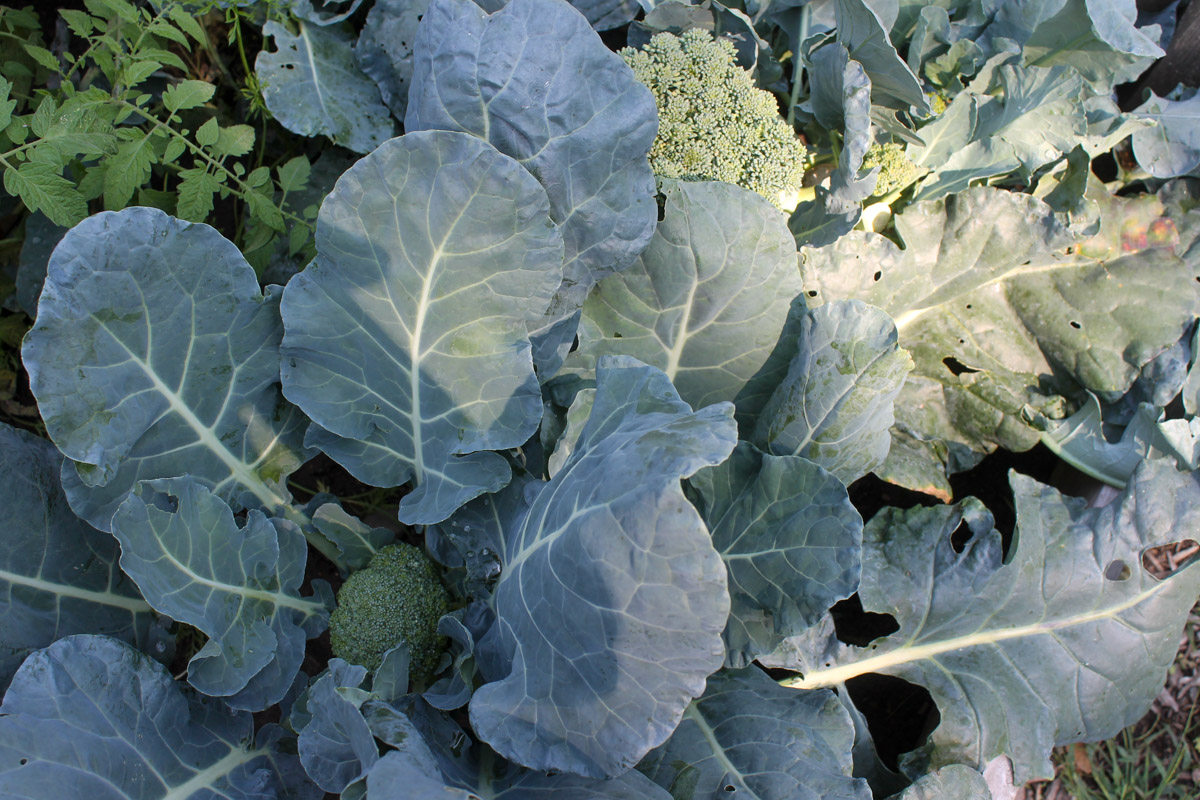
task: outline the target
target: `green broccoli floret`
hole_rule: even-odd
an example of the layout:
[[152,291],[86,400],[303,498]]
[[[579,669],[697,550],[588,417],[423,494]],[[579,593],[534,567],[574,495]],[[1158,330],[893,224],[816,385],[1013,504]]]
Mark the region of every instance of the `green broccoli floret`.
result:
[[399,543],[382,548],[364,569],[350,575],[337,594],[337,606],[330,618],[331,646],[336,656],[373,671],[380,666],[384,653],[402,641],[408,644],[411,656],[410,673],[416,681],[424,682],[432,676],[445,641],[435,633],[438,621],[449,609],[449,594],[438,578],[436,567],[421,549],[404,543]]
[[907,158],[903,144],[889,143],[872,143],[865,155],[861,166],[865,170],[879,165],[880,169],[873,198],[888,198],[904,190],[918,179],[923,171]]
[[678,36],[670,33],[658,33],[640,50],[626,48],[620,52],[634,72],[635,77],[654,93],[659,115],[659,131],[648,157],[652,168],[660,177],[694,180],[718,180],[742,186],[761,194],[783,210],[795,207],[805,168],[805,149],[780,115],[772,93],[756,88],[749,72],[736,65],[734,45],[726,39],[715,40],[705,29],[691,29]]

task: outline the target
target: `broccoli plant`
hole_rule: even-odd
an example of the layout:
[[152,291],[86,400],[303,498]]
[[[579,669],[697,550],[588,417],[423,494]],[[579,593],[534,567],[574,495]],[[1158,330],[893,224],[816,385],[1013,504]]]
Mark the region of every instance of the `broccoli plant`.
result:
[[690,180],[718,180],[743,186],[762,195],[783,210],[795,208],[805,168],[806,150],[780,115],[772,93],[756,88],[749,72],[736,65],[734,47],[727,39],[715,39],[704,29],[690,29],[679,36],[669,33],[656,34],[642,50],[626,48],[622,53],[638,80],[650,88],[655,97],[659,116],[659,130],[648,158],[657,176]]
[[434,672],[444,640],[436,632],[438,621],[448,610],[449,594],[439,581],[436,567],[421,549],[404,543],[397,543],[381,549],[365,569],[353,573],[339,591],[337,597],[338,604],[330,618],[330,633],[333,652],[339,657],[373,671],[378,668],[385,653],[403,641],[410,647],[411,673],[417,681],[424,681]]

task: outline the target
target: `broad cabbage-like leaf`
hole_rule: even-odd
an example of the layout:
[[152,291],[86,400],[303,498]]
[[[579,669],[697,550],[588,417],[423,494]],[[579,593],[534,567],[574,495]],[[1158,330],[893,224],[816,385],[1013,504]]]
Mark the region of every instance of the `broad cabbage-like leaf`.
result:
[[893,46],[877,13],[866,0],[834,0],[837,29],[837,39],[849,52],[850,58],[861,64],[870,78],[873,104],[907,111],[910,106],[927,113],[930,108],[919,82]]
[[830,176],[830,187],[816,186],[816,199],[799,205],[789,219],[789,228],[800,246],[820,247],[831,243],[852,229],[861,217],[861,203],[874,192],[878,170],[873,170],[864,177],[858,177],[864,157],[872,142],[871,107],[871,82],[860,63],[851,60],[844,45],[835,42],[819,49],[810,58],[813,112],[821,126],[842,136],[836,171]]
[[861,568],[862,519],[851,503],[843,482],[803,457],[764,455],[748,443],[740,442],[729,459],[717,466],[699,471],[688,483],[699,496],[695,502],[711,532],[712,539],[728,570],[731,612],[725,633],[727,666],[741,667],[776,648],[785,637],[795,635],[820,621],[832,605],[856,592]]
[[203,797],[220,797],[232,800],[264,800],[268,798],[314,800],[322,795],[302,777],[294,758],[277,749],[278,729],[268,726],[255,744],[252,716],[181,689],[164,667],[125,644],[105,636],[70,636],[30,656],[15,676],[0,708],[0,796],[33,800],[97,797],[131,800]]
[[1001,29],[996,25],[987,32],[1015,39],[1022,46],[1024,63],[1051,66],[1060,64],[1072,66],[1091,83],[1098,94],[1109,94],[1115,85],[1134,80],[1156,59],[1165,55],[1157,41],[1158,26],[1136,27],[1137,9],[1135,0],[1066,0],[1060,3],[1028,3],[1000,4],[997,24],[1008,16],[1032,15],[1032,34],[1009,27]]
[[952,764],[934,772],[921,776],[912,785],[887,800],[994,800],[994,795],[990,790],[983,774],[976,770],[960,764]]
[[[1146,363],[1179,339],[1197,310],[1192,269],[1168,248],[1118,242],[1115,249],[1098,251],[1099,259],[1065,250],[1075,240],[1042,202],[1027,196],[978,187],[941,200],[910,206],[894,220],[905,249],[876,234],[853,232],[827,248],[803,250],[802,270],[811,305],[852,296],[884,309],[895,320],[901,346],[910,351],[916,364],[896,402],[897,424],[919,444],[905,451],[912,459],[941,463],[924,445],[941,441],[983,453],[999,445],[1017,452],[1032,447],[1041,435],[1029,422],[1031,411],[1062,417],[1062,393],[1083,387],[1111,400],[1125,393]],[[879,473],[889,479],[918,471],[885,465]]]
[[450,711],[461,708],[467,704],[473,692],[476,670],[474,656],[474,633],[460,618],[469,609],[446,615],[438,621],[437,632],[448,639],[447,650],[452,659],[448,672],[421,695],[429,704],[441,710]]
[[[295,17],[312,22],[321,26],[333,25],[346,20],[361,6],[362,0],[317,0],[320,10],[313,5],[313,0],[289,0],[289,11]],[[258,0],[250,0],[249,5]],[[343,5],[347,7],[338,8]]]
[[996,70],[992,86],[978,78],[966,91],[958,93],[943,115],[919,131],[926,145],[909,147],[908,156],[918,165],[932,170],[914,189],[914,200],[931,200],[966,189],[972,182],[1017,171],[1026,181],[1033,172],[1070,152],[1088,132],[1087,119],[1082,105],[1083,85],[1078,75],[1068,67],[1041,68],[1006,65]]
[[32,318],[36,318],[38,301],[45,278],[50,255],[68,229],[54,224],[44,214],[37,212],[28,216],[25,223],[25,236],[19,255],[17,272],[15,280],[17,305]]
[[550,219],[545,191],[520,165],[478,138],[459,133],[427,130],[388,141],[345,173],[322,206],[316,229],[317,259],[286,286],[283,302],[282,380],[285,394],[321,426],[309,438],[361,480],[376,486],[396,486],[412,480],[416,488],[400,502],[399,520],[411,524],[438,523],[475,496],[505,486],[512,474],[502,455],[486,451],[519,446],[535,431],[541,415],[541,398],[530,355],[526,324],[541,317],[561,279],[562,240]]
[[366,681],[367,669],[336,658],[330,661],[328,671],[309,686],[304,698],[305,709],[311,717],[298,732],[297,749],[302,765],[312,780],[326,792],[341,793],[353,782],[365,776],[379,759],[379,750],[368,724],[360,711],[360,706],[371,694],[359,688]]
[[611,51],[576,10],[561,0],[512,0],[490,15],[471,0],[434,0],[421,24],[415,47],[415,70],[405,123],[407,131],[438,129],[463,131],[487,140],[501,152],[517,160],[538,179],[549,195],[552,219],[560,226],[566,250],[561,283],[543,319],[529,325],[533,333],[552,340],[535,352],[543,381],[554,375],[574,336],[573,324],[564,323],[579,309],[591,288],[604,277],[627,268],[648,243],[656,225],[655,183],[646,157],[658,129],[654,97],[619,56]]
[[403,702],[401,707],[370,704],[366,707],[375,735],[394,748],[377,763],[367,777],[370,800],[407,800],[413,797],[455,800],[564,800],[671,800],[671,796],[639,772],[632,770],[612,779],[602,780],[563,773],[553,774],[525,769],[504,761],[471,740],[456,723],[419,702]]
[[[1163,581],[1152,577],[1140,560],[1145,549],[1193,536],[1200,522],[1200,479],[1159,461],[1142,464],[1119,500],[1099,509],[1013,472],[1011,478],[1018,521],[1012,551],[1004,558],[1002,539],[986,509],[973,497],[955,506],[884,510],[866,525],[860,598],[866,612],[892,615],[899,629],[865,648],[839,643],[834,635],[789,640],[766,663],[799,670],[804,676],[789,682],[798,689],[830,686],[871,671],[896,676],[928,688],[940,710],[940,722],[918,759],[932,769],[959,762],[979,769],[1001,754],[1012,759],[1016,784],[1053,775],[1049,754],[1055,744],[1108,738],[1141,717],[1161,688],[1166,669],[1174,659],[1180,630],[1200,588],[1200,568],[1193,563]],[[971,535],[958,553],[950,539],[963,524]]]
[[236,247],[208,225],[186,223],[155,209],[138,207],[91,216],[68,232],[51,257],[36,324],[25,339],[22,354],[47,432],[69,459],[63,466],[63,485],[73,509],[97,528],[108,531],[113,513],[137,481],[189,474],[231,504],[274,510],[290,502],[285,478],[309,457],[299,444],[305,419],[279,396],[278,348],[282,331],[278,287],[269,287],[264,297],[253,271]]
[[637,768],[676,797],[717,798],[732,795],[758,800],[870,800],[872,794],[865,780],[852,778],[853,722],[832,691],[797,692],[780,686],[761,670],[751,667],[740,670],[725,670],[710,677],[704,695],[691,704],[671,738],[642,761]]
[[325,27],[296,19],[297,32],[293,33],[278,22],[268,21],[263,28],[263,36],[274,38],[277,51],[261,51],[255,61],[255,72],[262,86],[263,100],[274,118],[288,130],[306,136],[326,135],[338,144],[359,153],[369,153],[393,134],[393,124],[388,108],[381,103],[379,87],[356,66],[351,47],[352,33],[346,25]]
[[91,633],[110,635],[145,649],[149,644],[149,629],[155,614],[117,564],[119,552],[116,540],[84,523],[70,510],[58,482],[63,457],[50,442],[0,423],[0,484],[5,487],[5,533],[0,539],[0,691],[6,686],[22,660],[32,652],[70,634]]
[[1191,446],[1177,449],[1178,442],[1173,442],[1172,431],[1182,432],[1178,426],[1189,424],[1184,420],[1165,420],[1161,409],[1146,403],[1140,404],[1120,433],[1119,439],[1112,440],[1111,425],[1107,431],[1101,406],[1097,398],[1089,394],[1085,405],[1065,420],[1045,422],[1047,428],[1040,439],[1052,452],[1079,470],[1110,485],[1123,488],[1144,458],[1173,457],[1180,469],[1191,470],[1197,467]]
[[[566,462],[574,448],[590,414],[595,396],[595,388],[583,388],[578,391],[565,413],[562,429],[552,443],[547,461],[547,477],[553,477]],[[543,432],[549,427],[544,417]],[[547,408],[547,416],[551,413]]]
[[630,269],[602,280],[585,303],[579,334],[579,349],[568,358],[568,366],[591,366],[603,355],[628,355],[663,370],[686,403],[695,407],[734,399],[766,360],[779,337],[791,301],[803,288],[796,264],[796,246],[780,212],[760,194],[727,183],[664,181],[665,214],[649,245]]
[[724,568],[700,516],[684,497],[678,480],[726,459],[737,439],[730,403],[693,411],[681,401],[663,372],[626,357],[609,356],[598,364],[596,398],[588,421],[568,461],[551,481],[526,490],[530,508],[503,534],[503,570],[491,603],[498,620],[478,644],[476,656],[488,681],[471,697],[470,718],[476,733],[501,754],[528,767],[604,778],[622,774],[671,733],[691,699],[703,692],[704,679],[725,660],[721,636],[730,609]]
[[541,484],[529,475],[519,474],[500,491],[482,496],[465,505],[446,521],[426,528],[426,541],[430,552],[446,566],[465,568],[464,590],[471,598],[489,598],[501,572],[505,538],[511,534],[511,529],[527,508],[526,488]]
[[1133,112],[1138,118],[1155,121],[1156,126],[1135,131],[1132,137],[1133,151],[1140,166],[1155,177],[1168,178],[1189,173],[1200,165],[1200,93],[1186,100],[1174,101],[1159,97],[1151,91],[1150,97]]
[[311,515],[313,526],[336,547],[341,557],[341,561],[350,571],[365,568],[376,553],[396,539],[396,532],[385,528],[371,528],[347,512],[338,503],[326,503],[319,506]]
[[251,511],[243,525],[239,525],[229,507],[191,477],[146,481],[124,502],[113,519],[113,533],[121,543],[121,568],[135,580],[149,603],[164,614],[202,630],[210,639],[188,663],[188,681],[205,694],[221,696],[234,707],[257,711],[278,702],[290,688],[303,659],[305,639],[323,631],[328,621],[327,604],[332,601],[327,585],[320,587],[328,597],[302,598],[299,594],[307,556],[307,544],[295,524]]
[[898,346],[896,326],[885,312],[852,299],[827,303],[808,312],[801,323],[796,352],[786,376],[763,408],[752,441],[771,454],[801,456],[819,465],[847,484],[874,470],[887,457],[891,439],[889,431],[894,421],[894,401],[914,363],[908,352]]
[[749,439],[764,406],[784,379],[797,352],[798,336],[807,311],[805,294],[801,293],[792,300],[779,339],[759,371],[752,377],[734,400],[741,438]]
[[582,13],[589,23],[598,31],[604,31],[622,27],[634,19],[643,6],[639,0],[572,0],[571,4]]
[[377,83],[384,102],[396,117],[403,119],[407,108],[407,101],[414,68],[413,55],[418,26],[429,5],[428,0],[378,0],[371,8],[353,51],[356,65]]

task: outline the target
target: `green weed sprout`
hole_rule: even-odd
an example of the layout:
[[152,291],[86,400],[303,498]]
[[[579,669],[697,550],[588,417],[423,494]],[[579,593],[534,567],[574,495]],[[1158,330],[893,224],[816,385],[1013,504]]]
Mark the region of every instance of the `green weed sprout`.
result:
[[421,549],[404,543],[398,543],[381,549],[364,569],[352,574],[338,592],[337,605],[330,618],[330,631],[332,648],[336,656],[373,671],[379,667],[384,653],[403,641],[408,644],[411,656],[410,671],[415,680],[424,681],[432,677],[445,640],[436,633],[437,622],[449,609],[449,594],[439,580],[435,566]]
[[774,95],[755,86],[749,72],[736,65],[733,44],[701,29],[691,29],[678,36],[670,33],[658,33],[640,50],[626,48],[620,52],[634,72],[635,78],[654,93],[659,115],[659,131],[648,157],[657,176],[690,180],[717,180],[739,185],[761,194],[784,211],[795,208],[805,168],[805,149],[779,114]]

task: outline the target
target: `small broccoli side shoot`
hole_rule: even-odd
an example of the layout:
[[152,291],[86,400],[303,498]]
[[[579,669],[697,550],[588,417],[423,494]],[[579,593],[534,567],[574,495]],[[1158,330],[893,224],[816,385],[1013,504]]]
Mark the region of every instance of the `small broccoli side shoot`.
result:
[[332,648],[336,656],[373,671],[379,667],[384,653],[402,641],[408,644],[411,656],[410,671],[415,680],[423,682],[433,675],[444,641],[436,632],[438,619],[449,610],[449,594],[439,580],[435,566],[421,549],[404,543],[398,543],[381,549],[364,569],[352,574],[337,593],[337,607],[332,613],[329,624]]
[[706,30],[691,29],[678,36],[670,33],[655,34],[642,50],[627,48],[620,52],[634,72],[636,79],[647,86],[655,96],[659,117],[659,131],[648,157],[652,168],[660,177],[694,180],[717,180],[736,184],[761,194],[783,210],[795,207],[806,165],[804,148],[789,125],[780,117],[776,100],[770,92],[756,88],[749,72],[736,65],[734,45],[725,39],[715,40]]
[[891,198],[911,186],[924,172],[908,158],[905,152],[905,146],[900,143],[873,143],[865,154],[862,165],[863,171],[879,165],[880,169],[875,190],[872,196],[876,198]]

